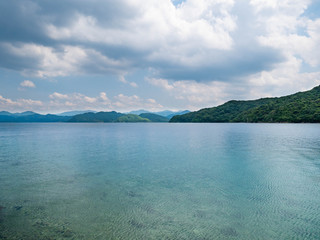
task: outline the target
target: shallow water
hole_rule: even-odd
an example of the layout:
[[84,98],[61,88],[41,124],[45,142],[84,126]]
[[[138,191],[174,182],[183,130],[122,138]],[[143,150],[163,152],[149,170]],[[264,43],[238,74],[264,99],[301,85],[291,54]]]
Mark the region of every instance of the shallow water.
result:
[[38,123],[18,124],[0,123],[0,239],[186,239],[320,239],[320,124],[133,124],[106,124]]

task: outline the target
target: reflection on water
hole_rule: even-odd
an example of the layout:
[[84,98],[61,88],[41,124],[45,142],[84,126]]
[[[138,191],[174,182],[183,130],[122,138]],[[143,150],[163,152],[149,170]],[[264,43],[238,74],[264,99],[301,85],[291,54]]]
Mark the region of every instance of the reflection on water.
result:
[[60,124],[0,124],[0,239],[320,239],[320,125],[298,124]]

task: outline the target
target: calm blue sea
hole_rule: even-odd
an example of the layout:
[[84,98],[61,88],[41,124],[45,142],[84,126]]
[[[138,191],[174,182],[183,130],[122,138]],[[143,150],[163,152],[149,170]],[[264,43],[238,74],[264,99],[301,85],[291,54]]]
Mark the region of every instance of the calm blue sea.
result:
[[219,239],[320,239],[320,124],[314,124],[165,124],[149,123],[82,124],[64,123],[0,123],[0,239],[174,239],[190,239],[194,240]]

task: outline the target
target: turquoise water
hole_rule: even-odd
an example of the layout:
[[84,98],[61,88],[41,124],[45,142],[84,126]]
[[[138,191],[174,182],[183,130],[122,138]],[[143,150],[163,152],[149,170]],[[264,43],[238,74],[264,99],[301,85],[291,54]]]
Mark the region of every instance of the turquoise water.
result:
[[1,123],[0,128],[0,239],[186,239],[200,240],[209,239],[320,239],[320,125],[316,124],[128,124],[78,124],[65,123],[46,124],[30,123],[11,124]]

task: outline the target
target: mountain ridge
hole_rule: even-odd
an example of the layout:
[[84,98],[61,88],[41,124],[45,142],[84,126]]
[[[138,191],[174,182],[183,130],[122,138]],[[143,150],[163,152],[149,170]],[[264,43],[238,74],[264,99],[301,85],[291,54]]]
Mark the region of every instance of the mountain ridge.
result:
[[164,122],[164,118],[166,123],[170,120],[166,118],[159,115],[154,114],[150,113],[141,113],[140,115],[134,114],[126,114],[113,111],[109,112],[87,113],[86,113],[73,116],[68,122]]
[[[24,112],[20,113],[11,113],[7,111],[0,111],[0,122],[168,122],[169,118],[156,114],[150,112],[146,113],[136,114],[126,113],[128,114],[113,111],[107,112],[97,112],[90,110],[83,111],[74,111],[66,112],[59,114],[41,114],[29,111]],[[169,113],[172,111],[168,111]],[[176,112],[177,114],[180,112]]]
[[90,110],[77,110],[79,111],[75,110],[77,111],[70,111],[64,112],[57,114],[54,115],[63,116],[69,116],[71,117],[77,115],[86,113],[91,112],[96,113],[96,111]]
[[128,114],[134,114],[138,115],[146,113],[149,113],[159,115],[165,117],[169,119],[174,116],[184,114],[190,112],[189,110],[184,110],[176,111],[166,110],[155,112],[151,112],[147,110],[141,109],[137,110],[128,112]]
[[255,123],[259,122],[274,123],[320,123],[320,85],[310,90],[302,92],[298,92],[287,96],[268,98],[262,98],[255,100],[232,100],[218,106],[210,108],[205,108],[195,112],[191,112],[180,116],[175,116],[170,119],[170,122],[248,122]]

